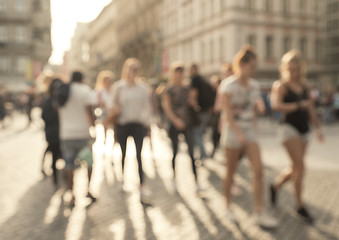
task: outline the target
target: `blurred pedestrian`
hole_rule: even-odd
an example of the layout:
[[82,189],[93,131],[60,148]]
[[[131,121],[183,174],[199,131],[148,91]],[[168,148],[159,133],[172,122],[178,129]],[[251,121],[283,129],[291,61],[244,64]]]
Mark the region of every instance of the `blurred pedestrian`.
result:
[[281,140],[291,160],[291,167],[281,174],[279,178],[270,186],[271,196],[271,202],[274,207],[277,201],[277,193],[285,182],[292,180],[294,185],[296,202],[296,210],[297,214],[308,222],[312,222],[313,218],[305,206],[302,197],[302,185],[305,172],[305,157],[306,149],[309,138],[310,129],[309,124],[310,120],[314,124],[317,136],[319,141],[323,141],[323,135],[320,129],[320,125],[315,111],[313,101],[310,93],[310,89],[306,81],[306,63],[300,51],[296,50],[291,50],[284,55],[281,60],[280,69],[281,79],[274,82],[272,89],[272,105],[275,110],[282,112],[284,116],[281,128]]
[[[211,157],[214,158],[214,155],[219,145],[220,133],[219,129],[220,119],[220,110],[216,110],[216,108],[213,108],[213,111],[211,112],[210,119],[210,123],[212,131],[212,139],[213,147]],[[219,75],[214,75],[210,78],[210,82],[213,88],[214,98],[214,106],[216,106],[217,98],[217,94],[219,87],[221,83],[221,79]]]
[[109,103],[110,111],[108,115],[108,119],[116,118],[115,136],[121,148],[122,154],[122,178],[121,188],[124,189],[124,174],[127,140],[129,136],[133,137],[136,149],[136,154],[138,165],[138,169],[140,184],[140,201],[144,204],[151,204],[151,200],[147,189],[145,189],[141,155],[144,137],[150,133],[150,127],[152,116],[151,92],[150,91],[148,85],[138,79],[140,71],[140,61],[134,58],[130,58],[125,61],[123,66],[121,75],[122,79],[113,84]]
[[199,124],[197,124],[193,127],[194,141],[194,145],[199,149],[200,153],[200,157],[201,163],[208,157],[205,150],[203,137],[208,120],[209,114],[213,107],[215,99],[212,86],[199,74],[198,65],[193,63],[190,67],[191,85],[190,98],[192,99],[192,103],[195,109],[198,109]]
[[1,128],[4,128],[5,127],[4,120],[6,116],[7,113],[6,108],[6,91],[4,86],[0,86],[0,118]]
[[233,179],[241,153],[244,152],[247,156],[250,162],[254,175],[253,179],[254,195],[254,213],[252,218],[255,223],[261,226],[271,228],[276,227],[278,223],[276,219],[264,212],[263,207],[262,192],[263,182],[262,184],[263,173],[263,169],[255,126],[255,122],[256,110],[260,113],[264,113],[264,104],[260,96],[260,92],[259,85],[252,77],[256,69],[257,61],[257,56],[253,48],[249,46],[246,46],[236,54],[233,63],[233,67],[234,75],[230,76],[226,83],[222,87],[221,91],[223,95],[222,111],[225,113],[226,119],[224,120],[221,139],[221,144],[225,147],[225,151],[227,160],[227,172],[224,184],[227,208],[226,215],[231,221],[237,222],[237,218],[231,208],[231,188],[233,183]]
[[337,86],[336,91],[336,92],[333,97],[333,105],[336,122],[337,121],[339,120],[339,86]]
[[162,104],[165,112],[169,120],[169,130],[168,134],[172,144],[173,158],[172,156],[173,178],[173,187],[175,191],[177,191],[176,176],[175,172],[176,166],[175,161],[178,151],[178,146],[179,142],[178,138],[179,134],[184,134],[186,142],[188,146],[188,152],[191,159],[192,168],[196,184],[197,184],[197,191],[200,191],[202,189],[198,183],[198,179],[195,160],[194,157],[194,142],[192,128],[192,120],[189,113],[189,106],[193,104],[190,103],[189,86],[184,85],[184,64],[180,62],[172,62],[170,69],[170,74],[167,87],[163,95]]
[[109,96],[113,82],[115,77],[113,72],[108,70],[100,71],[97,77],[95,89],[96,89],[98,96],[98,106],[100,111],[99,115],[99,119],[103,120],[104,119],[105,119],[107,114],[106,111],[107,105],[109,98]]
[[[95,118],[93,112],[93,108],[97,103],[97,98],[95,92],[83,83],[84,76],[80,71],[75,71],[72,73],[67,100],[63,107],[59,107],[61,148],[63,157],[66,163],[65,170],[65,175],[68,189],[70,189],[72,197],[70,202],[71,208],[75,203],[75,198],[73,190],[74,172],[76,165],[75,161],[79,153],[83,148],[87,147],[88,143],[91,139],[89,128],[94,126]],[[88,190],[87,197],[91,198],[94,202],[95,199],[89,189],[92,173],[92,166],[88,166]]]
[[47,153],[50,152],[52,153],[52,159],[53,181],[57,187],[58,182],[56,165],[58,158],[59,160],[62,156],[60,148],[60,143],[59,128],[60,130],[59,121],[59,116],[57,106],[55,105],[54,98],[55,91],[62,82],[62,80],[58,78],[54,78],[50,83],[46,97],[43,101],[42,106],[42,118],[45,124],[45,135],[47,143],[47,147],[43,155],[41,169],[42,174],[47,177],[47,175],[44,169],[44,166]]
[[34,106],[34,101],[36,97],[36,90],[35,85],[32,85],[27,89],[26,94],[26,100],[27,98],[26,105],[26,114],[28,118],[28,128],[31,125],[32,121],[32,110]]

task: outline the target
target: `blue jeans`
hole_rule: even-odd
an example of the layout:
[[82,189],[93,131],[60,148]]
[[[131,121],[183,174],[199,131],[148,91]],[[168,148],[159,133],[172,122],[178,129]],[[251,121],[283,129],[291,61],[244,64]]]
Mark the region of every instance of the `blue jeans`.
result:
[[207,113],[209,112],[201,112],[200,111],[199,116],[201,122],[198,126],[194,126],[193,130],[194,140],[194,145],[199,148],[200,152],[200,157],[201,159],[207,157],[207,155],[205,151],[203,139],[203,135],[207,124],[209,114]]

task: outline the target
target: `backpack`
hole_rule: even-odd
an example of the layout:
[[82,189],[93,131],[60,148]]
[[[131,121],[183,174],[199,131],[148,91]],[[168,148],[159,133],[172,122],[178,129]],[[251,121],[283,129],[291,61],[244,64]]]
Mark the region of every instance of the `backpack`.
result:
[[54,96],[54,101],[58,107],[63,107],[66,103],[69,97],[70,93],[70,83],[62,83],[56,88]]

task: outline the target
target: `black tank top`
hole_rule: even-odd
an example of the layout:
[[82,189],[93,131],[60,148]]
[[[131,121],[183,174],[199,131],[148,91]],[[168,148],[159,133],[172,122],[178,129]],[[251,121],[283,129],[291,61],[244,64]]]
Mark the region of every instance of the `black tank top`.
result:
[[[285,115],[284,122],[293,126],[297,129],[299,133],[304,134],[308,132],[309,130],[309,114],[307,110],[301,109],[297,109],[296,111],[290,112]],[[308,95],[306,87],[303,87],[303,89],[301,93],[297,93],[293,91],[290,87],[286,85],[286,88],[287,92],[283,99],[284,104],[285,103],[296,103],[308,99]]]

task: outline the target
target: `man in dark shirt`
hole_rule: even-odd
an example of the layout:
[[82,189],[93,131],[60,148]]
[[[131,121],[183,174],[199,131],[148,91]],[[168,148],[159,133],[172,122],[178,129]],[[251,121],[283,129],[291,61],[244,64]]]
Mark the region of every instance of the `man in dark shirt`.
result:
[[192,104],[199,113],[200,124],[193,127],[194,137],[194,144],[199,148],[200,152],[200,157],[201,161],[207,158],[207,154],[206,154],[203,142],[203,137],[204,131],[206,127],[209,115],[209,111],[210,111],[214,103],[214,99],[212,86],[206,81],[205,81],[201,75],[199,75],[198,68],[197,64],[192,64],[190,68],[191,80],[191,86],[190,97]]

